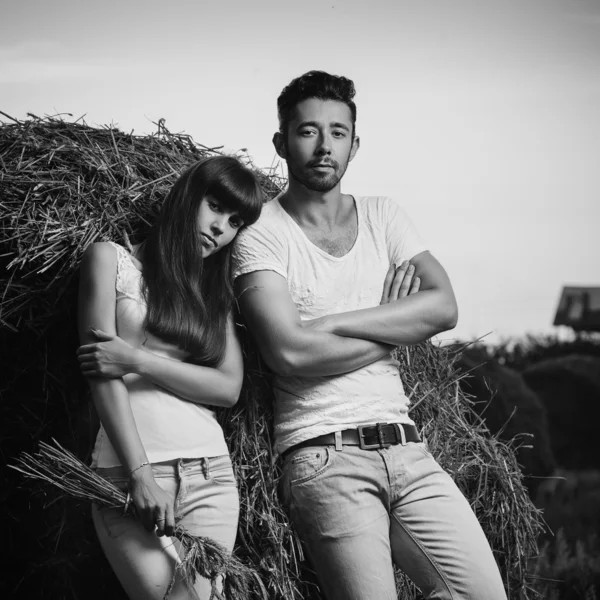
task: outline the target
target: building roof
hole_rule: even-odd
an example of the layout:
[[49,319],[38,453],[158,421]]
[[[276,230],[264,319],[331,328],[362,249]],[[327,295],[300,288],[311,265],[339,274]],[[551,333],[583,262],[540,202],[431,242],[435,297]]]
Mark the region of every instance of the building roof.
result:
[[600,287],[568,286],[563,287],[553,325],[569,325],[574,331],[585,331],[600,332]]

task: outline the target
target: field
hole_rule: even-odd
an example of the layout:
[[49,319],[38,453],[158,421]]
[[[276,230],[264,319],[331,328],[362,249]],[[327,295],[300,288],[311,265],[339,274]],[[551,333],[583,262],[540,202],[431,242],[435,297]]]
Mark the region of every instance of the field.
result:
[[549,600],[594,599],[600,597],[600,443],[595,429],[600,410],[600,339],[587,335],[567,341],[550,336],[542,338],[525,338],[497,346],[482,346],[468,349],[463,357],[462,368],[470,371],[472,377],[464,382],[464,387],[477,398],[476,408],[491,429],[506,439],[521,439],[521,447],[516,451],[534,504],[541,510],[547,526],[539,539],[540,555],[530,560],[529,572],[535,579],[534,587],[541,597]]

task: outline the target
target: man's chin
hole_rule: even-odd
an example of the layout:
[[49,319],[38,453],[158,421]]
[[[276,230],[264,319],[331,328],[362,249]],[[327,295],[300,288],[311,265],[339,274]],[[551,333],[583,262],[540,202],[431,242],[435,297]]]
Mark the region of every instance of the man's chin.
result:
[[337,176],[330,176],[317,177],[313,176],[307,177],[301,183],[306,187],[312,191],[321,192],[328,192],[334,189],[338,185],[340,180]]

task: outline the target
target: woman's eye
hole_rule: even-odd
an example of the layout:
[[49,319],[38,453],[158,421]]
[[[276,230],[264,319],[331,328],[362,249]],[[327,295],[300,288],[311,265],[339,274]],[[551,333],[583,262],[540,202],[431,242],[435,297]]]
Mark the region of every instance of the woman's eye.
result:
[[211,201],[213,202],[209,202],[209,206],[211,209],[212,210],[216,212],[221,212],[221,206],[217,202]]
[[243,221],[239,217],[235,217],[230,219],[230,224],[233,228],[237,229],[241,227],[243,225]]

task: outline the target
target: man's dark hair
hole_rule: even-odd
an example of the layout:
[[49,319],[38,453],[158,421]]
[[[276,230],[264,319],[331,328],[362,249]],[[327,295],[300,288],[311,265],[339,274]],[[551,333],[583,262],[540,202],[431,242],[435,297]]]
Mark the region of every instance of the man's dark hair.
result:
[[344,103],[350,108],[352,118],[353,132],[354,137],[357,110],[353,99],[356,93],[353,81],[342,76],[332,75],[322,71],[312,70],[291,81],[282,91],[277,101],[280,132],[285,136],[287,132],[287,127],[293,116],[297,104],[309,98],[315,98],[321,100],[332,100]]

